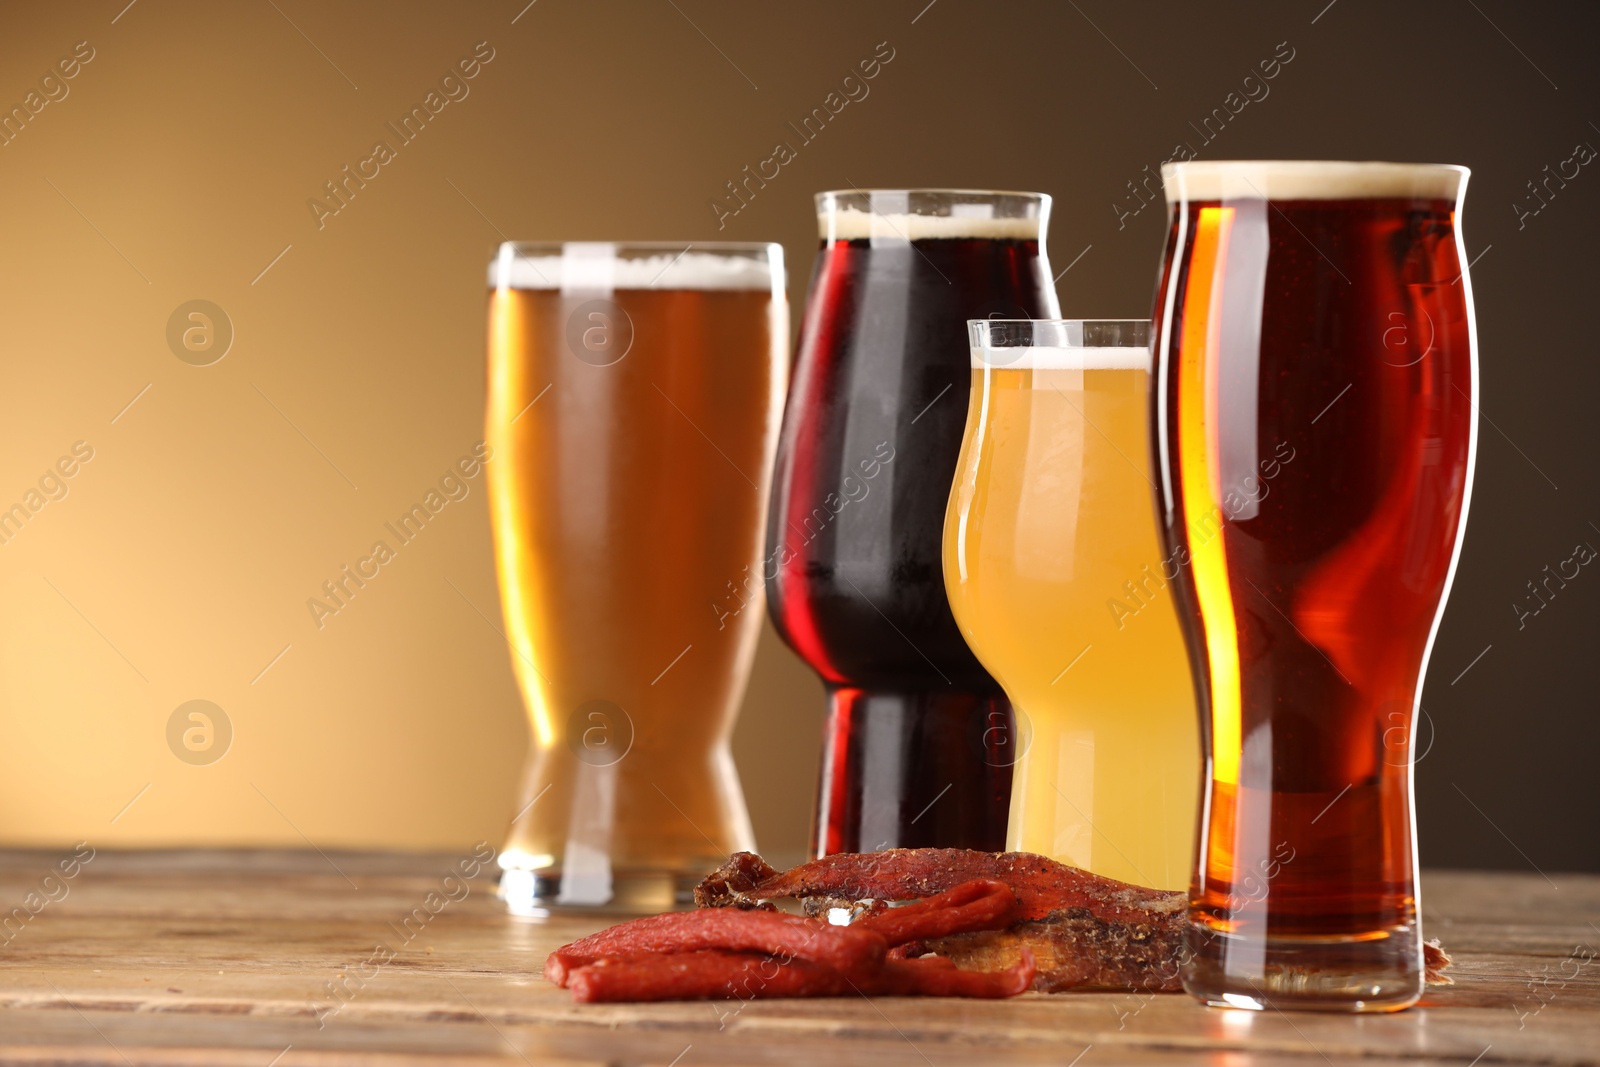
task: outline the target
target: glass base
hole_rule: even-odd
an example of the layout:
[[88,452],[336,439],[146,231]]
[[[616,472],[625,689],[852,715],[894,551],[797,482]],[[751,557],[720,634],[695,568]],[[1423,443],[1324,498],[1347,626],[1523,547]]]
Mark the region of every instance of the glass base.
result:
[[555,914],[582,915],[644,915],[693,908],[693,888],[704,878],[704,872],[692,873],[661,871],[617,871],[612,873],[608,898],[597,901],[592,894],[574,902],[570,893],[563,893],[563,879],[560,870],[533,871],[513,868],[502,870],[497,893],[513,915],[543,917]]
[[897,848],[946,847],[998,852],[1005,848],[1009,800],[1018,740],[1013,713],[1002,692],[899,691],[832,686],[825,726],[812,854],[819,857],[845,852],[866,852]]
[[1191,929],[1182,979],[1185,990],[1209,1006],[1251,1009],[1317,1010],[1339,1012],[1393,1012],[1409,1007],[1420,998],[1424,985],[1419,928],[1409,925],[1357,938],[1268,937],[1264,939]]

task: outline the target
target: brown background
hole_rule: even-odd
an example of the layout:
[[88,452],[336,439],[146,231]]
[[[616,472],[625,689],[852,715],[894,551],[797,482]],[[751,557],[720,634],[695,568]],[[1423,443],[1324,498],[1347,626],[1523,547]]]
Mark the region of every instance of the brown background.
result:
[[[499,239],[782,240],[798,310],[815,243],[810,194],[824,188],[916,185],[1040,189],[1057,197],[1050,243],[1066,315],[1147,315],[1163,223],[1159,205],[1117,223],[1124,186],[1187,140],[1205,157],[1371,158],[1465,163],[1474,168],[1464,221],[1478,300],[1485,417],[1469,536],[1423,699],[1436,734],[1417,770],[1425,863],[1600,869],[1595,658],[1600,581],[1588,568],[1519,631],[1512,602],[1581,540],[1599,546],[1591,311],[1600,276],[1593,252],[1600,179],[1588,166],[1520,229],[1513,201],[1579,142],[1598,143],[1593,7],[1462,3],[978,4],[968,0],[772,5],[709,2],[417,4],[107,2],[0,10],[0,103],[19,103],[58,59],[86,39],[96,55],[0,154],[0,507],[20,499],[80,439],[95,455],[0,553],[0,841],[33,844],[243,843],[446,848],[502,836],[526,742],[501,636],[481,478],[321,631],[304,604],[481,437],[484,265]],[[783,855],[802,849],[814,776],[821,687],[767,634],[735,742],[762,846]],[[469,88],[320,230],[306,204],[482,40],[496,52]],[[720,232],[709,203],[746,164],[754,165],[884,40],[896,58]],[[192,298],[220,304],[237,332],[227,357],[207,368],[180,363],[164,338],[169,315]],[[199,697],[224,708],[236,737],[220,763],[190,767],[168,751],[165,725],[178,704]],[[1208,146],[1192,129],[1284,41],[1295,55]]]

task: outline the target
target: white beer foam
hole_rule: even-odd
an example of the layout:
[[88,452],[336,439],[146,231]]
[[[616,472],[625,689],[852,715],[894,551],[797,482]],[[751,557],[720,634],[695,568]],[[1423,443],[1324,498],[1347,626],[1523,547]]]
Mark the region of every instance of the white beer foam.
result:
[[971,365],[975,369],[1052,370],[1150,370],[1152,363],[1150,349],[1142,346],[1122,347],[1069,347],[1013,346],[1011,347],[971,348]]
[[[901,239],[909,241],[936,239],[1038,239],[1040,230],[1039,218],[992,217],[984,215],[927,215],[907,213],[885,213],[847,208],[819,215],[819,234],[824,240]],[[959,207],[989,208],[991,205],[953,205]]]
[[[501,256],[489,264],[487,283],[492,288],[551,290],[570,289],[577,291],[658,289],[665,290],[769,290],[774,288],[774,272],[768,260],[709,252],[663,253],[642,258],[601,257],[598,261],[589,257],[578,261],[551,255],[523,257],[503,252]],[[581,266],[585,279],[565,277],[564,266]],[[782,284],[781,266],[776,282]]]
[[1162,165],[1162,175],[1170,201],[1217,201],[1243,199],[1310,200],[1404,198],[1457,200],[1471,171],[1455,165],[1317,161],[1189,161]]

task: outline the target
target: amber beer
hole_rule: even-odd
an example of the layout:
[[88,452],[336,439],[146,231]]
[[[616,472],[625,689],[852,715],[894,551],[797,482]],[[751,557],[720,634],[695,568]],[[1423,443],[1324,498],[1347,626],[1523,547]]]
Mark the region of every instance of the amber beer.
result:
[[515,908],[584,904],[656,911],[682,900],[690,884],[734,850],[752,848],[752,832],[727,744],[762,617],[758,571],[768,478],[786,375],[787,317],[780,246],[507,245],[491,269],[489,312],[488,482],[502,606],[511,656],[532,723],[533,749],[511,838],[501,856],[503,891]]
[[1420,686],[1459,550],[1476,440],[1474,326],[1458,213],[1467,172],[1459,167],[1385,164],[1191,162],[1164,167],[1171,226],[1156,302],[1158,496],[1167,547],[1186,564],[1175,582],[1196,676],[1206,757],[1206,786],[1184,984],[1195,995],[1218,1006],[1393,1010],[1415,1002],[1422,986],[1410,743]]
[[985,321],[970,322],[973,370],[966,430],[944,527],[944,578],[956,621],[973,652],[1004,688],[1022,725],[1009,812],[1008,849],[1038,853],[1119,880],[1168,889],[1187,888],[1192,868],[1199,747],[1192,685],[1159,545],[1152,503],[1148,439],[1148,321]]

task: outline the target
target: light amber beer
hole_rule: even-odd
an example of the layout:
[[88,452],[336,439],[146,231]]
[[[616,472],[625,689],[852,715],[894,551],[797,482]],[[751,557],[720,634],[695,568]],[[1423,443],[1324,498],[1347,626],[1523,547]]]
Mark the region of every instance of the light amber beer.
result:
[[506,634],[533,728],[531,760],[511,837],[501,856],[503,893],[515,908],[586,904],[655,911],[671,905],[732,850],[753,848],[751,829],[727,743],[762,619],[760,553],[769,472],[786,378],[787,318],[781,250],[777,245],[666,247],[571,244],[544,248],[507,244],[490,272],[488,417],[490,505]]
[[1188,886],[1194,845],[1199,749],[1191,678],[1168,584],[1172,568],[1159,549],[1150,482],[1147,410],[1150,362],[1146,322],[989,322],[973,322],[973,379],[966,433],[945,525],[944,575],[957,624],[982,663],[999,680],[1018,712],[1018,754],[1013,783],[1007,847],[1039,853],[1112,878],[1173,890]]

